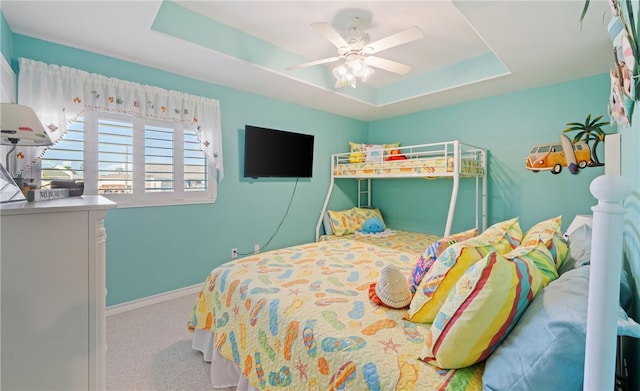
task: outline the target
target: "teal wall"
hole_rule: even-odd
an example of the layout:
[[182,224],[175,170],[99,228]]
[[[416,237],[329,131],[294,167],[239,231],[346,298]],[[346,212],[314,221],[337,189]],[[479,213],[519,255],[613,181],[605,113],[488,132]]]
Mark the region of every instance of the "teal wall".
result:
[[[594,200],[589,191],[590,181],[604,172],[603,167],[591,167],[580,171],[579,175],[571,175],[566,169],[556,176],[548,172],[533,173],[525,169],[525,158],[532,147],[539,143],[557,142],[567,122],[583,121],[587,114],[606,115],[610,80],[606,74],[593,77],[494,97],[369,123],[369,142],[376,143],[401,141],[404,145],[444,141],[457,139],[469,144],[487,147],[489,151],[488,224],[519,216],[522,228],[526,229],[546,217],[562,216],[565,229],[577,213],[589,213]],[[374,184],[374,202],[390,219],[390,224],[407,229],[439,233],[447,217],[448,201],[452,187],[451,181],[440,180],[427,182],[420,179],[398,183],[380,180]],[[475,223],[475,180],[462,180],[452,232],[472,228]],[[605,132],[616,132],[611,127],[605,127]],[[598,155],[603,161],[603,154]]]

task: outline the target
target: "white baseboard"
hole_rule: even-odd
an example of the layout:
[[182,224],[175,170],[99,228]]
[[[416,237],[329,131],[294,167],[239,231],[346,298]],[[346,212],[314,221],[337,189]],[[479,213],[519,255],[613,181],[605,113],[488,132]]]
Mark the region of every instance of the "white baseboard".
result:
[[198,293],[202,287],[202,283],[195,285],[174,290],[131,301],[118,304],[106,307],[106,316],[116,315],[121,313],[170,300],[188,295]]

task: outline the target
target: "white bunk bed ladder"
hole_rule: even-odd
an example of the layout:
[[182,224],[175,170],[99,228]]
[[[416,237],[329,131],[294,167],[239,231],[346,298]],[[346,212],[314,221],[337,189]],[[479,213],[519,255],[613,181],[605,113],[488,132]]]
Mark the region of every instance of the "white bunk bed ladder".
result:
[[[358,192],[358,207],[365,207],[369,208],[372,207],[371,198],[371,178],[360,178],[357,180]],[[366,197],[366,202],[363,203],[363,197]],[[366,185],[363,184],[364,181]]]

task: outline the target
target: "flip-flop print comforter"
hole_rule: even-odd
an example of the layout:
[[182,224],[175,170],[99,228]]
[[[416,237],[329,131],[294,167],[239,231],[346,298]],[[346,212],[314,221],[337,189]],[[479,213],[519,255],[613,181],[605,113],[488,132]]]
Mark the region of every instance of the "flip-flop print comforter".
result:
[[393,230],[394,235],[378,237],[374,235],[364,236],[357,234],[348,234],[341,237],[334,235],[323,235],[319,237],[319,241],[324,241],[340,239],[352,239],[365,242],[374,245],[402,251],[415,254],[416,261],[428,246],[442,237],[432,234],[420,233],[398,230]]
[[397,310],[375,305],[369,300],[368,289],[371,283],[377,281],[381,269],[388,264],[394,264],[410,275],[419,254],[381,247],[365,242],[344,239],[313,243],[267,252],[230,262],[214,269],[205,281],[189,322],[189,329],[208,329],[215,333],[217,350],[225,357],[235,363],[254,386],[261,389],[318,390],[481,390],[482,364],[459,370],[442,370],[418,360],[428,326],[402,320],[405,310]]

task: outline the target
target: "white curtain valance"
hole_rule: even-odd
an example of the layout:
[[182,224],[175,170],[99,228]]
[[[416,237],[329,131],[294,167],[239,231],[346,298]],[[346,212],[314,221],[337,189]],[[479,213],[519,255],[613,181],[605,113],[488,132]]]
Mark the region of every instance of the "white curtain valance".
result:
[[[108,77],[63,66],[53,65],[20,57],[19,62],[18,95],[18,103],[32,107],[45,125],[55,145],[67,133],[67,125],[80,115],[86,109],[90,109],[127,114],[143,118],[181,123],[186,127],[196,131],[200,143],[200,147],[207,157],[211,167],[216,170],[218,182],[223,179],[222,136],[219,101],[212,99]],[[16,151],[18,157],[17,170],[21,172],[27,169],[41,158],[48,147],[18,147]]]

